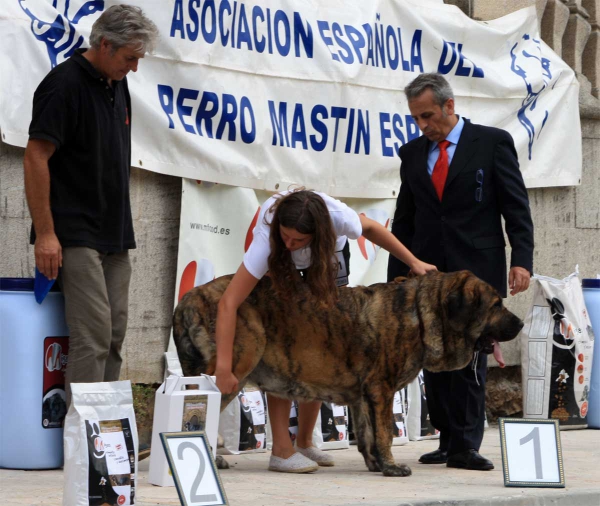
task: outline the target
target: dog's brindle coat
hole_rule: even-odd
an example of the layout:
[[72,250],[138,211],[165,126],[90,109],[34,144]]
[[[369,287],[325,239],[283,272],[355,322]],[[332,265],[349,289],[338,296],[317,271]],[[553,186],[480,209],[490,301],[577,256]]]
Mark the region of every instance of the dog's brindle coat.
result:
[[[392,436],[391,422],[394,393],[414,379],[423,367],[434,372],[461,369],[472,359],[474,350],[490,348],[491,339],[509,341],[517,336],[524,323],[502,306],[502,299],[496,290],[467,271],[446,274],[435,272],[401,282],[376,284],[368,287],[340,288],[336,307],[325,309],[313,298],[305,285],[300,282],[292,301],[283,302],[274,294],[269,277],[264,277],[238,310],[233,359],[233,372],[239,380],[239,390],[250,380],[263,390],[286,399],[322,400],[350,407],[359,448],[370,471],[382,471],[385,476],[408,476],[412,471],[404,464],[396,465],[391,452]],[[218,302],[233,276],[224,276],[188,292],[177,306],[174,316],[174,337],[184,375],[214,374],[216,362],[215,328]],[[223,396],[221,407],[225,407],[238,392]]]

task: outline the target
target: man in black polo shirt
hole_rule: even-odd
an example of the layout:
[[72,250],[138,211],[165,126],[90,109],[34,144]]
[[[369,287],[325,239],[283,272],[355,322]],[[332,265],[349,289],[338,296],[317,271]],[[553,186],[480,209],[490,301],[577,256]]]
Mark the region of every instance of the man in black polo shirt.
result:
[[34,246],[36,265],[41,273],[52,280],[58,278],[65,296],[66,318],[70,333],[70,348],[66,375],[67,398],[70,402],[70,384],[76,382],[117,381],[122,361],[120,353],[127,325],[129,283],[131,272],[128,250],[135,248],[129,193],[129,179],[131,152],[131,106],[126,77],[129,71],[136,71],[139,59],[154,46],[158,31],[153,22],[144,16],[139,8],[125,5],[116,5],[104,12],[93,25],[90,37],[90,49],[77,51],[67,60],[53,69],[39,85],[34,95],[32,118],[24,160],[26,195],[32,219],[31,242]]

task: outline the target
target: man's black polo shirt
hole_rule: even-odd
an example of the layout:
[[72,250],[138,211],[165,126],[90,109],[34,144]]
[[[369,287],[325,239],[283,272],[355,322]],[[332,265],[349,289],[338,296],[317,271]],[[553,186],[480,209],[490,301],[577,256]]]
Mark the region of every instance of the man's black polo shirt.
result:
[[[83,55],[84,50],[77,50],[72,57],[53,69],[39,85],[34,95],[32,119],[29,131],[29,139],[44,139],[53,143],[57,149],[49,161],[50,179],[50,203],[56,234],[62,246],[85,246],[104,252],[117,252],[135,248],[129,193],[131,149],[131,107],[126,78],[121,81],[113,81],[111,86]],[[35,233],[32,226],[31,244],[35,243]]]

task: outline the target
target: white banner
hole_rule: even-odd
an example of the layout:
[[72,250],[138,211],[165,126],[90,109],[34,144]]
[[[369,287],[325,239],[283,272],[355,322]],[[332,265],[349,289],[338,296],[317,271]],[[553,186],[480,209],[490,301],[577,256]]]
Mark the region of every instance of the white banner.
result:
[[[159,28],[162,35],[156,53],[140,63],[140,71],[128,77],[133,100],[133,165],[157,172],[251,188],[275,190],[297,183],[341,197],[394,198],[399,186],[397,149],[420,134],[410,115],[402,89],[421,72],[444,73],[456,93],[456,112],[476,122],[509,130],[515,140],[525,181],[528,187],[578,185],[581,179],[581,136],[578,109],[578,84],[572,70],[539,39],[535,6],[483,23],[469,18],[456,7],[423,0],[329,0],[325,2],[281,0],[266,2],[235,0],[127,0],[142,7]],[[0,125],[4,142],[25,146],[33,93],[41,79],[77,47],[85,46],[93,22],[114,0],[3,0],[0,9]]]
[[[261,206],[272,194],[267,192],[223,185],[200,183],[193,180],[183,179],[183,187],[175,305],[189,289],[207,282],[219,276],[234,273],[242,262],[244,253],[252,241],[252,234]],[[386,281],[388,253],[361,236],[357,241],[349,240],[351,256],[349,281],[352,286]],[[389,228],[395,208],[395,199],[346,199],[342,200],[358,213],[362,213]]]

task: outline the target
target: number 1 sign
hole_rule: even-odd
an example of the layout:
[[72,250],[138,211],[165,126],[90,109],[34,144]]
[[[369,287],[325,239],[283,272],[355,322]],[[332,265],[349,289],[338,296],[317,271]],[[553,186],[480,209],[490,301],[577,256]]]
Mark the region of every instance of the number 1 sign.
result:
[[228,505],[227,499],[216,466],[213,455],[204,431],[192,432],[160,433],[161,438],[179,497],[182,506]]
[[538,419],[522,419],[500,418],[499,421],[504,479],[505,486],[526,487],[565,487],[565,480],[558,420]]

